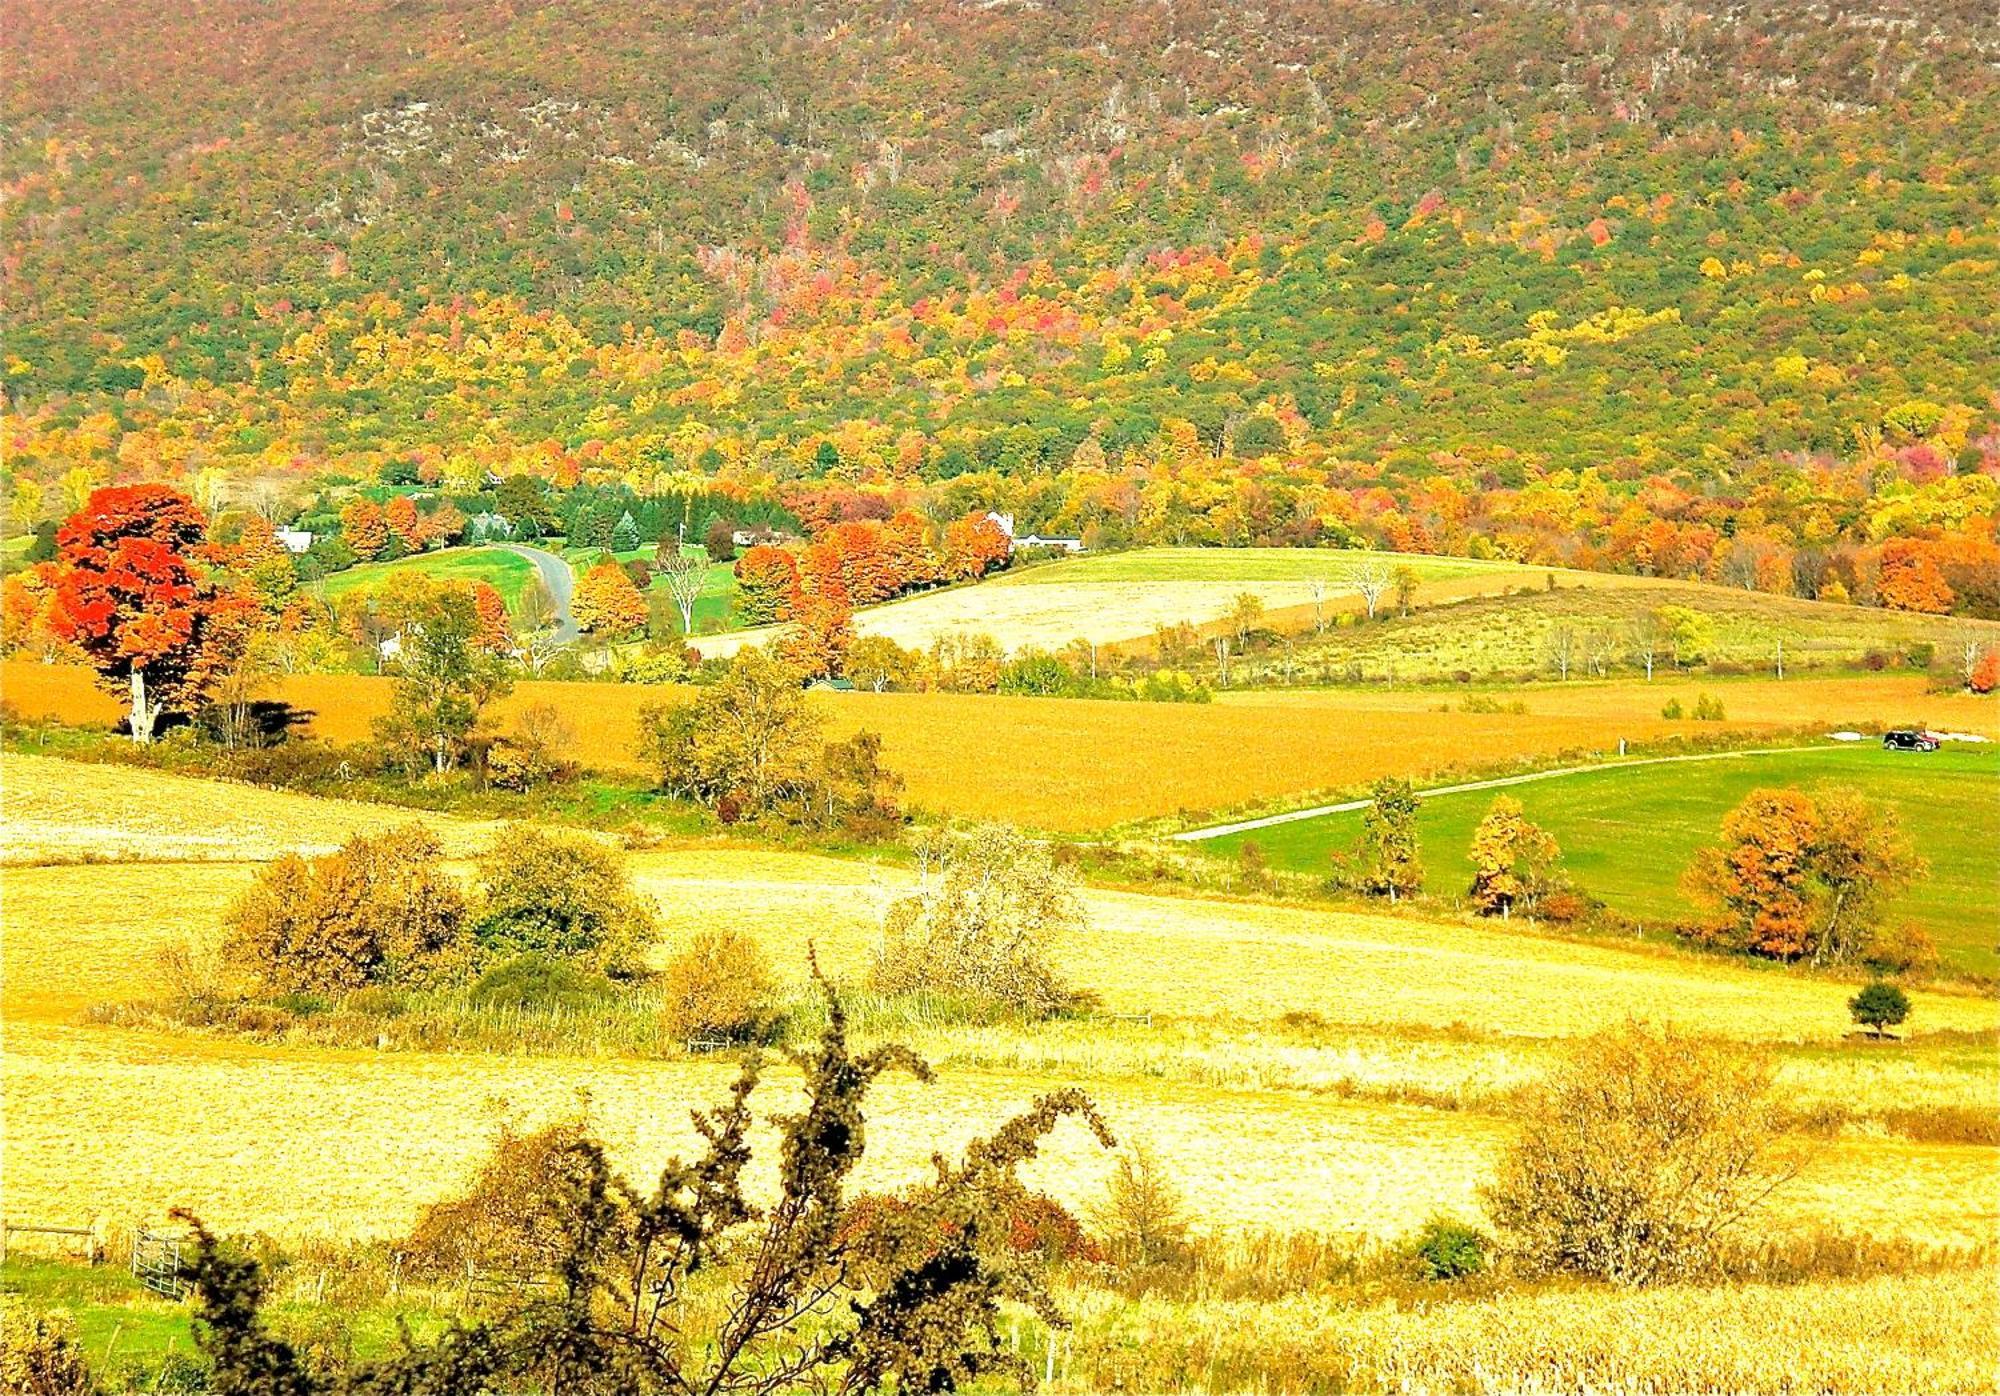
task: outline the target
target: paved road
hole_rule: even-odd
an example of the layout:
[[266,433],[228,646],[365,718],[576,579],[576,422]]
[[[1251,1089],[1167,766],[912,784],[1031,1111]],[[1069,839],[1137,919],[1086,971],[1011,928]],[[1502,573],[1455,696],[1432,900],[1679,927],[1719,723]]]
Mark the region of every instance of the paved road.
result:
[[[1789,747],[1728,751],[1614,761],[1552,769],[1417,791],[1422,798],[1504,787],[1595,771],[1667,764],[1733,759],[1797,750]],[[1172,834],[1175,841],[1197,842],[1292,822],[1365,809],[1372,801],[1364,798]]]
[[569,564],[557,555],[541,549],[518,544],[501,544],[505,549],[525,557],[535,565],[559,619],[556,641],[561,642],[575,641],[580,633],[574,621],[571,608],[574,574]]

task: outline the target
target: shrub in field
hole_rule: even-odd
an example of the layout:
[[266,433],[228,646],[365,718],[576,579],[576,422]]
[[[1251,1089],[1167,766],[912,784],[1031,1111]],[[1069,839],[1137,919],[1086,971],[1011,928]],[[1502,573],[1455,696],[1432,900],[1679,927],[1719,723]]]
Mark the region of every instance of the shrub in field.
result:
[[1479,1273],[1486,1268],[1488,1239],[1478,1229],[1452,1218],[1442,1216],[1433,1219],[1424,1226],[1410,1245],[1410,1256],[1420,1276],[1432,1280],[1454,1280]]
[[77,1339],[73,1321],[63,1314],[27,1312],[17,1306],[9,1306],[0,1316],[0,1390],[24,1396],[93,1396],[99,1389]]
[[1175,1263],[1187,1253],[1188,1225],[1181,1193],[1151,1150],[1141,1143],[1119,1153],[1103,1200],[1091,1214],[1107,1259],[1127,1269],[1144,1270]]
[[720,679],[691,703],[649,707],[641,712],[642,753],[657,770],[664,790],[711,806],[728,823],[767,816],[790,823],[829,828],[844,827],[867,838],[900,820],[893,797],[902,782],[880,765],[880,737],[864,732],[845,742],[826,742],[824,717],[808,702],[800,669],[751,646],[734,658]]
[[1867,1028],[1873,1037],[1883,1037],[1886,1028],[1899,1025],[1907,1019],[1910,1009],[1909,999],[1902,989],[1886,982],[1877,981],[1867,985],[1847,1001],[1851,1016],[1856,1023]]
[[1707,694],[1702,694],[1697,697],[1692,713],[1694,721],[1723,721],[1725,717],[1725,710],[1720,700]]
[[420,1215],[404,1249],[413,1270],[419,1276],[463,1276],[469,1267],[530,1276],[551,1271],[564,1253],[564,1234],[548,1202],[583,1179],[580,1149],[591,1138],[584,1122],[572,1120],[553,1123],[527,1134],[506,1126],[466,1194],[427,1206]]
[[988,827],[938,850],[939,870],[918,892],[891,905],[873,970],[874,987],[889,994],[925,993],[995,1002],[1029,1017],[1047,1017],[1072,1004],[1076,996],[1048,962],[1049,943],[1056,935],[1084,930],[1086,921],[1073,873],[1057,865],[1046,848],[1002,827]]
[[1941,959],[1933,938],[1920,927],[1910,923],[1903,922],[1877,928],[1867,941],[1861,957],[1863,963],[1880,974],[1901,974],[1922,975],[1934,970]]
[[1011,1202],[1023,1192],[1016,1171],[1062,1118],[1079,1118],[1107,1148],[1114,1142],[1089,1099],[1073,1089],[1050,1094],[951,1161],[938,1158],[935,1180],[869,1225],[848,1185],[866,1150],[866,1096],[881,1075],[900,1068],[928,1081],[929,1067],[900,1045],[852,1054],[837,1000],[817,1050],[800,1056],[805,1105],[780,1118],[776,1197],[754,1208],[745,1192],[758,1065],[747,1063],[725,1103],[695,1116],[705,1151],[691,1163],[671,1159],[649,1191],[612,1172],[601,1146],[575,1125],[505,1140],[465,1201],[429,1211],[410,1247],[437,1271],[482,1265],[540,1279],[485,1318],[427,1341],[408,1340],[392,1357],[316,1371],[268,1327],[259,1265],[223,1251],[197,1220],[193,1266],[201,1340],[218,1392],[280,1396],[369,1391],[434,1396],[480,1391],[617,1392],[624,1396],[703,1392],[766,1396],[795,1391],[947,1391],[1031,1374],[1001,1333],[1002,1301],[1025,1306],[1047,1325],[1062,1325],[1038,1257],[997,1243]]
[[1680,720],[1684,715],[1684,710],[1679,698],[1672,698],[1662,707],[1662,717],[1669,720]]
[[1797,1169],[1773,1153],[1774,1128],[1765,1099],[1775,1069],[1768,1057],[1710,1039],[1629,1023],[1582,1040],[1524,1103],[1522,1130],[1486,1194],[1490,1214],[1520,1261],[1533,1271],[1575,1273],[1627,1284],[1647,1284],[1700,1274],[1714,1264],[1721,1239]]
[[467,993],[471,1002],[477,1006],[515,1010],[551,1010],[583,1011],[601,1003],[613,989],[608,981],[567,961],[538,954],[525,954],[499,964],[482,974]]
[[767,957],[753,938],[732,929],[702,933],[667,965],[661,977],[664,1021],[670,1034],[681,1039],[718,1038],[729,1041],[748,1041],[760,1037],[770,1020],[775,989]]
[[542,703],[529,706],[518,714],[511,728],[494,744],[488,759],[488,775],[493,783],[506,789],[525,790],[574,777],[577,767],[568,755],[575,742],[575,730],[553,705]]
[[438,982],[460,977],[470,968],[472,947],[466,932],[466,903],[456,883],[444,868],[442,849],[433,833],[413,824],[378,836],[357,835],[335,853],[309,860],[290,854],[271,863],[227,914],[224,956],[244,967],[265,990],[278,993],[338,992],[375,984]]
[[1532,908],[1539,899],[1558,885],[1560,851],[1552,835],[1526,819],[1519,800],[1504,795],[1497,798],[1474,833],[1470,852],[1475,874],[1470,894],[1475,905],[1483,914],[1508,916],[1517,904]]
[[534,954],[575,959],[605,972],[621,976],[637,972],[639,955],[655,932],[655,907],[632,888],[618,852],[592,840],[517,826],[501,838],[479,864],[477,915],[474,931],[480,944],[489,951],[509,955]]

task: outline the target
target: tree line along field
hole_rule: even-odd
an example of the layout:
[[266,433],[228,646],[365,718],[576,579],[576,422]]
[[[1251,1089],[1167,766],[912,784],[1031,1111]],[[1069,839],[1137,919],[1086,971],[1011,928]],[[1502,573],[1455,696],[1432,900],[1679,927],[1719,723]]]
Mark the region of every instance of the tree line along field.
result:
[[[1522,691],[1523,712],[1466,710],[1458,694],[1412,691],[1255,692],[1201,705],[934,693],[826,693],[814,695],[840,736],[867,729],[883,736],[885,762],[904,779],[907,804],[950,816],[1001,819],[1060,833],[1086,833],[1144,820],[1179,820],[1247,808],[1295,805],[1322,791],[1355,791],[1383,774],[1427,776],[1616,751],[1617,745],[1719,736],[1742,738],[1825,724],[1899,725],[1917,722],[2000,735],[1991,703],[1968,695],[1933,694],[1914,676],[1874,676],[1849,680],[1577,683]],[[700,690],[684,686],[522,681],[494,710],[500,727],[525,707],[546,703],[563,713],[577,732],[576,758],[601,770],[636,771],[639,713],[649,705],[687,701]],[[332,742],[360,742],[389,707],[390,680],[358,675],[305,675],[276,680],[269,691],[305,715],[307,730]],[[0,665],[0,691],[20,715],[108,725],[117,721],[117,705],[80,669],[10,661]],[[1722,723],[1693,723],[1660,716],[1665,701],[1723,694],[1728,715]]]
[[[1855,746],[1833,745],[1678,764],[1599,769],[1511,786],[1428,797],[1418,817],[1428,891],[1447,897],[1462,894],[1473,880],[1469,849],[1474,829],[1499,793],[1520,799],[1528,818],[1550,831],[1562,849],[1564,869],[1584,891],[1640,922],[1670,922],[1689,910],[1679,879],[1700,848],[1715,842],[1721,818],[1753,789],[1848,784],[1894,810],[1930,870],[1897,898],[1887,914],[1909,920],[1933,935],[1946,962],[1988,976],[2000,971],[1994,933],[1994,869],[2000,866],[2000,832],[1989,818],[2000,781],[2000,752],[1952,745],[1930,754],[1885,751],[1871,743]],[[1359,811],[1281,824],[1203,842],[1199,846],[1218,855],[1237,856],[1252,841],[1273,867],[1326,873],[1334,855],[1350,852],[1360,836]]]
[[[899,1027],[942,1071],[936,1085],[885,1084],[870,1111],[869,1187],[923,1177],[932,1147],[952,1150],[1035,1090],[1081,1083],[1124,1137],[1142,1140],[1163,1160],[1201,1231],[1245,1245],[1272,1231],[1395,1238],[1441,1208],[1477,1217],[1479,1186],[1511,1132],[1510,1099],[1576,1035],[1637,1012],[1776,1047],[1780,1090],[1799,1117],[1828,1109],[1851,1124],[1805,1139],[1811,1161],[1772,1207],[1778,1233],[1829,1227],[1922,1245],[1983,1244],[1993,1233],[1992,1146],[1925,1137],[1908,1112],[1989,1113],[1999,1008],[1978,995],[1917,991],[1909,1041],[1887,1052],[1846,1044],[1845,986],[1677,952],[1567,943],[1508,926],[1101,891],[1087,894],[1091,924],[1056,949],[1108,1016],[1046,1023]],[[293,1238],[399,1235],[424,1202],[461,1189],[504,1118],[528,1125],[586,1108],[619,1160],[643,1171],[692,1141],[684,1111],[721,1094],[731,1066],[674,1050],[634,1057],[578,1031],[561,1057],[415,1050],[388,1034],[368,1048],[141,1030],[91,1020],[89,1006],[157,992],[156,951],[179,936],[212,933],[224,908],[276,849],[320,846],[392,812],[139,771],[4,756],[9,973],[4,988],[10,1218],[103,1214],[123,1227],[189,1204],[217,1225]],[[1508,1325],[1540,1309],[1556,1327],[1619,1326],[1621,1356],[1579,1336],[1567,1360],[1668,1384],[1696,1358],[1756,1389],[1786,1388],[1766,1351],[1804,1315],[1827,1337],[1787,1356],[1826,1383],[1887,1391],[1900,1379],[1954,1390],[1954,1375],[1993,1358],[1991,1290],[1960,1273],[1793,1285],[1779,1307],[1759,1290],[1671,1286],[1642,1293],[1587,1288],[1459,1298],[1456,1323],[1389,1305],[1316,1316],[1306,1332],[1343,1334],[1363,1355],[1433,1376],[1474,1354],[1532,1365]],[[790,987],[803,985],[808,943],[834,976],[852,980],[873,950],[881,908],[909,879],[904,870],[807,854],[709,844],[625,854],[626,866],[663,913],[655,961],[722,919],[763,943]],[[1066,1297],[1090,1372],[1133,1360],[1130,1324],[1171,1324],[1154,1383],[1194,1336],[1250,1369],[1239,1326],[1268,1335],[1283,1306],[1253,1320],[1228,1302],[1124,1299],[1084,1286]],[[1062,1130],[1024,1176],[1081,1211],[1102,1191],[1109,1163],[1081,1134]],[[426,815],[451,851],[469,852],[489,831]],[[758,1098],[772,1110],[796,1098],[794,1077],[778,1070]],[[1638,1336],[1697,1316],[1708,1326],[1673,1343]],[[1959,1331],[1969,1346],[1947,1351],[1917,1336]],[[1872,1354],[1854,1345],[1853,1325],[1875,1334]],[[199,842],[219,825],[226,847]]]

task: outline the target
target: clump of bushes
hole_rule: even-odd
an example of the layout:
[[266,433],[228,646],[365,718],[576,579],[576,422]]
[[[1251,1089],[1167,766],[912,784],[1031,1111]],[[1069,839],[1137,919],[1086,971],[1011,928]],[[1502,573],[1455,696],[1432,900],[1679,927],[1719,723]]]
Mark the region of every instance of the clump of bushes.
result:
[[617,850],[590,839],[548,833],[534,828],[516,828],[503,835],[479,865],[475,937],[488,954],[507,956],[533,954],[574,960],[617,978],[638,973],[640,953],[655,931],[655,907],[632,889]]
[[239,967],[258,993],[295,1011],[316,1011],[330,996],[347,996],[346,1006],[369,1011],[365,999],[388,990],[457,988],[480,976],[465,996],[474,1006],[579,1007],[612,991],[604,976],[629,977],[641,971],[640,954],[655,932],[655,909],[630,886],[617,850],[595,841],[528,829],[509,830],[478,864],[476,893],[470,900],[447,868],[436,836],[418,824],[381,835],[358,835],[336,852],[313,860],[290,855],[271,864],[229,912],[219,948],[195,943],[173,946],[162,955],[162,970],[181,1003],[199,1006],[223,1000],[229,967]]
[[1107,1261],[1133,1272],[1177,1264],[1187,1255],[1189,1228],[1180,1191],[1149,1148],[1140,1142],[1118,1153],[1105,1197],[1092,1214]]
[[1481,1273],[1487,1266],[1488,1238],[1475,1227],[1452,1218],[1440,1216],[1428,1221],[1410,1245],[1410,1257],[1419,1277],[1436,1281],[1450,1281]]
[[1522,1267],[1532,1272],[1578,1274],[1624,1284],[1649,1284],[1699,1275],[1716,1265],[1723,1241],[1797,1165],[1775,1153],[1776,1125],[1766,1099],[1774,1068],[1768,1056],[1678,1031],[1629,1024],[1583,1039],[1523,1104],[1523,1128],[1487,1194],[1490,1213]]
[[642,753],[656,769],[664,791],[708,805],[725,824],[758,819],[807,828],[841,830],[857,838],[882,838],[902,821],[894,801],[902,781],[881,765],[879,736],[865,732],[843,742],[826,741],[824,716],[808,702],[800,670],[752,645],[734,658],[719,679],[692,701],[649,707],[641,712]]
[[74,1322],[66,1314],[30,1312],[9,1307],[0,1323],[0,1390],[32,1396],[92,1396],[98,1389],[77,1336]]
[[557,1009],[580,1012],[601,1004],[616,988],[601,975],[590,973],[566,961],[539,954],[525,954],[487,969],[472,985],[466,997],[477,1007],[524,1011]]
[[574,744],[574,729],[553,705],[544,703],[529,706],[519,713],[509,731],[493,744],[487,758],[487,779],[503,789],[526,791],[543,785],[572,780],[578,769],[568,754]]
[[1058,865],[1047,849],[1004,827],[988,827],[966,838],[923,850],[927,864],[935,860],[938,870],[916,894],[896,901],[889,910],[873,971],[874,987],[886,994],[927,994],[995,1004],[1028,1018],[1046,1018],[1074,1005],[1079,998],[1049,963],[1051,941],[1058,936],[1086,930],[1087,922],[1073,872]]
[[775,989],[767,956],[754,939],[736,930],[704,931],[665,967],[660,983],[665,1024],[669,1033],[684,1040],[715,1039],[732,1042],[752,1041],[762,1037],[771,1025]]
[[442,850],[434,834],[417,824],[379,835],[357,835],[336,852],[312,860],[289,854],[269,866],[228,912],[223,954],[243,967],[260,986],[277,994],[341,992],[371,985],[436,983],[464,976],[474,960],[464,895],[442,864]]

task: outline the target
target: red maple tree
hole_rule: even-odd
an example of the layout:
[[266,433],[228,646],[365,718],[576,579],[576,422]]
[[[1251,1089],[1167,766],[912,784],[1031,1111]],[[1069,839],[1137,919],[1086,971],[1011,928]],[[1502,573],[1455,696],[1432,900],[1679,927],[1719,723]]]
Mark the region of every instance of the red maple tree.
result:
[[206,692],[247,643],[251,601],[215,584],[204,567],[208,546],[205,517],[189,498],[166,486],[143,484],[97,489],[57,533],[58,572],[51,624],[57,634],[85,654],[106,690],[128,695],[130,733],[137,742],[149,742],[161,714],[193,712]]

